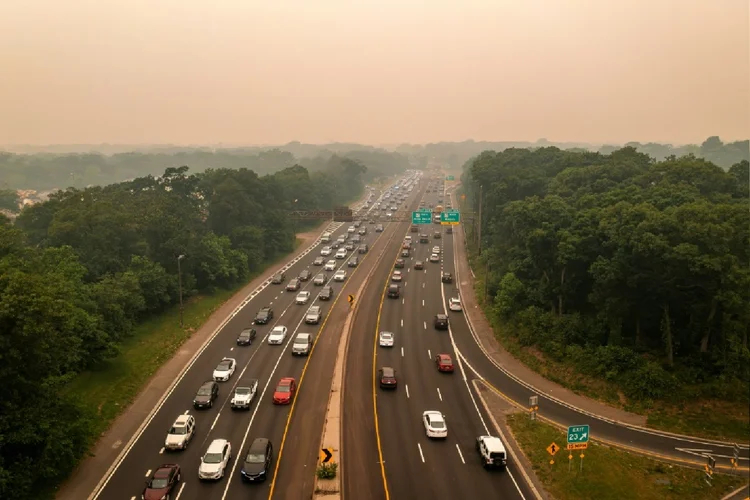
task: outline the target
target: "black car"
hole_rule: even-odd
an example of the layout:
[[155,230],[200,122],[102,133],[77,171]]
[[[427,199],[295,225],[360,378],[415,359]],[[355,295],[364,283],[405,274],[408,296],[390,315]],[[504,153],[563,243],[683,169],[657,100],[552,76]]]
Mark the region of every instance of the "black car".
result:
[[414,225],[412,227],[411,225],[410,232],[413,233],[417,233],[419,230],[418,226]]
[[341,247],[342,243],[338,241],[336,241],[330,245],[332,249],[337,249]]
[[246,328],[241,331],[236,341],[237,345],[251,345],[256,336],[256,330],[251,328]]
[[304,269],[300,274],[298,278],[299,280],[304,282],[309,281],[310,277],[311,279],[312,274],[308,269]]
[[358,251],[359,254],[365,254],[367,253],[369,249],[367,244],[363,244],[359,246]]
[[405,266],[405,261],[403,258],[399,258],[395,260],[394,268],[399,269],[404,268]]
[[194,399],[193,404],[196,409],[207,408],[212,408],[213,402],[218,396],[219,387],[217,382],[213,381],[207,381],[202,384],[197,393]]
[[380,233],[384,231],[384,229],[383,225],[379,224],[378,224],[375,229],[376,232]]
[[331,299],[333,295],[333,291],[332,287],[328,286],[324,286],[321,290],[321,291],[318,298],[321,300],[331,300]]
[[446,230],[446,234],[453,234],[453,228],[449,226]]
[[379,369],[379,383],[381,388],[386,389],[396,389],[397,385],[396,370],[391,367],[383,367]]
[[273,310],[269,305],[260,309],[255,318],[255,324],[262,325],[266,324],[273,319],[274,313],[273,315]]
[[272,277],[271,283],[274,284],[281,284],[284,282],[285,278],[285,274],[284,272],[280,272],[276,274]]
[[453,282],[453,279],[451,273],[443,273],[441,279],[442,283],[446,283],[449,284]]
[[267,477],[270,471],[273,453],[273,448],[269,439],[263,438],[256,438],[251,445],[245,458],[241,471],[241,477],[244,482],[264,481]]
[[434,323],[435,329],[442,330],[447,330],[449,325],[449,323],[448,316],[444,314],[436,314]]
[[391,284],[393,285],[389,285],[388,290],[388,297],[391,298],[399,298],[400,296],[400,289],[399,285]]
[[434,239],[441,239],[441,232],[439,231],[435,231],[433,235]]
[[420,234],[419,238],[419,242],[422,243],[429,243],[429,238],[427,234]]
[[356,256],[353,256],[348,262],[348,267],[352,268],[357,266],[358,264],[358,260]]

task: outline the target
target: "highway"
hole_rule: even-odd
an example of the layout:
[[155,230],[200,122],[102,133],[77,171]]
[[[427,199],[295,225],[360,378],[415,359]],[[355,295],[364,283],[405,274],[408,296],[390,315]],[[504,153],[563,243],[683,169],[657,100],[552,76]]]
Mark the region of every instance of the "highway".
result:
[[[91,499],[140,498],[145,481],[153,470],[163,463],[179,463],[182,469],[182,480],[172,496],[181,500],[202,499],[267,498],[271,481],[258,485],[242,484],[239,472],[247,447],[257,437],[269,438],[277,451],[285,428],[290,407],[272,404],[273,390],[281,377],[299,378],[308,358],[292,357],[289,346],[298,332],[317,334],[321,325],[304,325],[303,316],[312,305],[322,305],[325,318],[334,302],[319,301],[312,279],[302,283],[300,290],[313,291],[313,297],[307,305],[294,305],[295,292],[286,292],[285,287],[289,280],[299,275],[303,269],[308,269],[315,275],[324,269],[311,264],[321,248],[318,240],[312,251],[286,269],[286,281],[281,285],[264,284],[258,292],[218,333],[177,381],[130,447],[126,447],[125,452],[92,495]],[[218,438],[228,439],[232,446],[232,458],[224,478],[215,483],[199,482],[197,475],[200,459],[210,442]],[[201,383],[211,379],[213,370],[224,356],[237,359],[237,369],[229,381],[220,383],[219,395],[212,408],[205,410],[194,410],[191,403]],[[167,432],[178,415],[188,412],[196,417],[198,433],[185,451],[165,452],[163,445]],[[250,326],[258,310],[267,304],[273,307],[275,316],[269,324],[255,326],[259,333],[252,346],[236,346],[236,337],[243,328]],[[234,388],[251,379],[259,380],[258,393],[249,411],[231,411],[229,404]],[[276,325],[287,326],[288,334],[284,344],[277,346],[267,344],[266,335]],[[380,236],[370,224],[364,241],[373,246]],[[333,239],[346,231],[349,224],[333,223],[330,227],[335,228]],[[354,270],[346,265],[353,254],[349,252],[346,259],[337,260],[338,268],[346,269],[350,276]],[[337,298],[345,284],[330,282]],[[320,438],[320,427],[309,438],[317,443]],[[369,253],[359,256],[360,266],[370,257]],[[329,279],[334,272],[328,272]]]
[[[505,472],[484,470],[475,449],[476,436],[495,434],[466,379],[471,375],[459,362],[453,374],[438,372],[434,358],[438,354],[450,354],[454,361],[458,362],[453,343],[453,327],[465,322],[462,312],[447,312],[447,299],[457,295],[455,284],[441,284],[442,271],[454,274],[453,236],[438,225],[422,225],[419,230],[431,236],[428,244],[420,244],[417,233],[407,233],[410,224],[402,224],[402,240],[408,234],[414,239],[411,256],[406,259],[400,299],[384,298],[399,250],[394,246],[378,270],[363,300],[372,306],[363,311],[357,323],[359,334],[352,337],[349,348],[344,396],[344,410],[348,418],[343,421],[343,498],[386,498],[381,474],[385,473],[389,497],[395,499],[426,498],[532,498],[512,462]],[[442,442],[426,438],[421,418],[424,410],[438,410],[444,413],[448,428],[448,438]],[[376,379],[376,370],[384,366],[395,368],[399,387],[394,392],[379,389]],[[434,320],[436,313],[449,314],[451,325],[450,331],[435,331]],[[378,331],[395,332],[395,346],[378,347]],[[429,257],[435,244],[440,247],[441,263],[429,263]],[[431,193],[424,196],[426,203],[438,204],[438,194]],[[414,270],[414,262],[424,262],[424,270]],[[376,404],[378,433],[374,433],[376,423],[372,403]],[[433,237],[436,229],[441,235],[440,240]]]

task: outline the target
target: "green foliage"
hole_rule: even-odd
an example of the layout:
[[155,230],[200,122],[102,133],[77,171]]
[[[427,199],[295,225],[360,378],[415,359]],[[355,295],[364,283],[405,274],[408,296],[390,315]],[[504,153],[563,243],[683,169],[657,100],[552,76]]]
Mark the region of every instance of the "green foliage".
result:
[[338,464],[334,462],[330,463],[322,463],[318,465],[316,472],[317,477],[320,479],[333,479],[336,477],[337,473]]
[[59,191],[51,195],[49,201],[25,208],[12,226],[7,218],[0,219],[0,470],[0,498],[39,498],[67,476],[102,430],[100,416],[66,389],[72,377],[84,371],[93,375],[110,364],[121,349],[129,349],[137,326],[178,304],[180,276],[185,297],[234,288],[242,284],[264,264],[295,247],[295,233],[287,211],[294,207],[318,209],[348,202],[363,192],[365,165],[350,159],[333,157],[324,170],[311,174],[303,167],[291,166],[272,175],[259,176],[249,169],[210,169],[192,175],[186,167],[168,168],[161,177],[147,176],[113,185]]
[[[706,160],[692,155],[656,161],[630,146],[607,154],[567,151],[551,147],[534,150],[510,149],[500,153],[485,151],[466,164],[462,180],[468,210],[478,211],[479,186],[483,190],[482,267],[489,267],[488,292],[493,299],[492,314],[510,326],[521,346],[534,346],[553,360],[572,362],[581,373],[615,383],[632,400],[679,400],[709,393],[734,400],[747,401],[750,378],[750,353],[747,334],[750,329],[750,226],[747,189],[748,165],[746,159],[726,171]],[[715,141],[703,148],[705,154],[718,148]],[[721,379],[721,393],[714,390]]]
[[19,210],[20,199],[16,190],[6,189],[0,189],[0,210],[7,210],[14,213],[18,212]]

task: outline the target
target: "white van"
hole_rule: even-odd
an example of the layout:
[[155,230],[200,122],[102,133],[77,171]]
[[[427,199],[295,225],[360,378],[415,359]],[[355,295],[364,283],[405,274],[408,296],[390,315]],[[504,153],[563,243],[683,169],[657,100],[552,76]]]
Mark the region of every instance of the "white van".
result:
[[308,355],[312,347],[312,335],[308,333],[299,333],[295,338],[293,343],[292,350],[292,355]]
[[332,236],[330,232],[324,232],[322,236],[321,241],[325,243],[329,243],[331,240],[331,236]]

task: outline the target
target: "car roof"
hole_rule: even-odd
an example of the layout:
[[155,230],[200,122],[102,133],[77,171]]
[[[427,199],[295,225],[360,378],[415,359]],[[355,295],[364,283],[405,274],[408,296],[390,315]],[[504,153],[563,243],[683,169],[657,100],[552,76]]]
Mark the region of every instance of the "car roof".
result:
[[493,436],[481,436],[477,439],[481,439],[487,447],[489,451],[505,451],[505,447],[500,438]]
[[177,465],[173,464],[165,464],[163,465],[162,465],[154,472],[153,477],[156,478],[161,478],[168,477],[170,473],[174,468]]
[[202,385],[201,387],[212,386],[216,383],[212,380],[210,381],[205,381]]
[[220,452],[224,449],[222,448],[229,442],[225,439],[214,439],[210,444],[207,450],[207,453],[211,453]]
[[265,453],[270,440],[266,438],[256,438],[252,443],[248,450],[248,454],[253,453]]
[[442,319],[447,319],[448,317],[447,315],[442,313],[438,313],[436,316],[437,318]]
[[273,330],[281,330],[286,328],[285,326],[281,325],[276,325],[278,326],[274,326]]
[[294,382],[294,378],[290,377],[285,377],[281,378],[278,385],[288,385],[292,382]]
[[452,361],[452,359],[450,355],[448,354],[438,354],[439,359],[442,361]]
[[381,367],[381,369],[380,369],[384,377],[385,376],[395,376],[395,372],[394,368],[390,367]]
[[428,410],[428,411],[423,412],[423,416],[429,416],[431,420],[442,421],[443,419],[442,413],[439,411],[432,410]]
[[188,421],[192,418],[192,415],[187,414],[189,415],[181,415],[175,420],[174,425],[175,426],[179,426],[186,425]]

